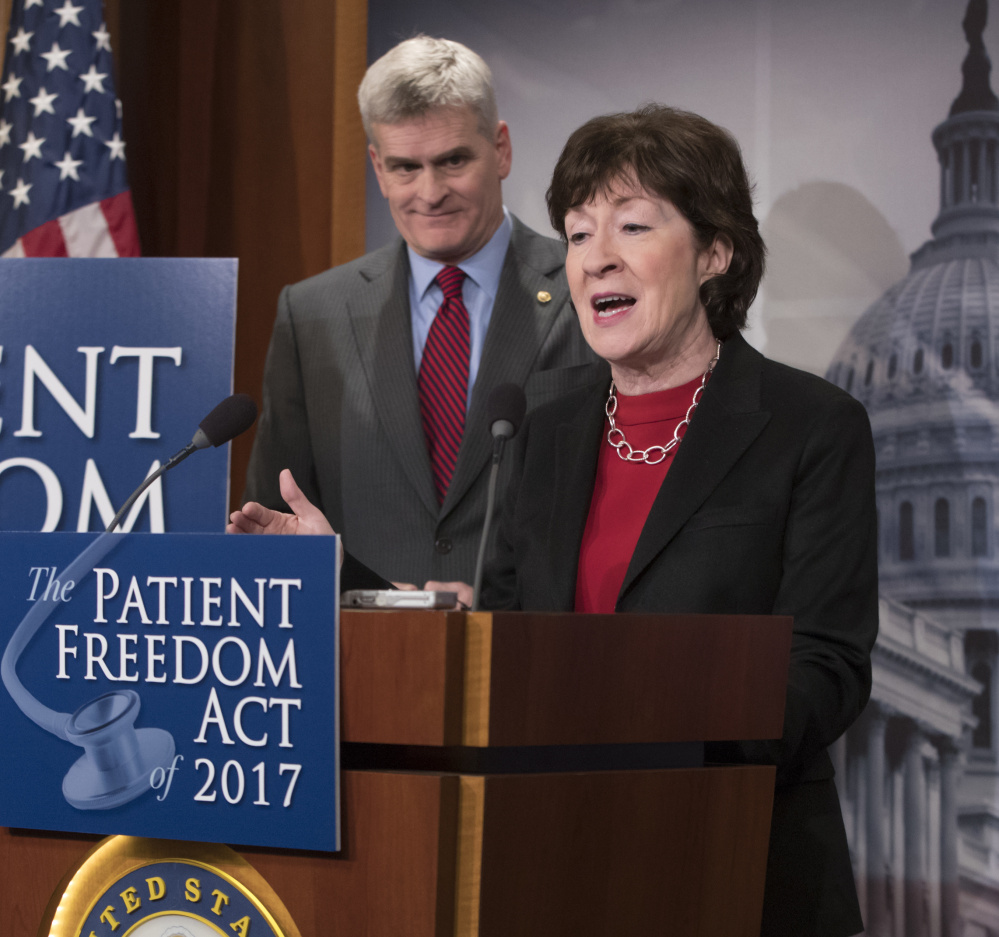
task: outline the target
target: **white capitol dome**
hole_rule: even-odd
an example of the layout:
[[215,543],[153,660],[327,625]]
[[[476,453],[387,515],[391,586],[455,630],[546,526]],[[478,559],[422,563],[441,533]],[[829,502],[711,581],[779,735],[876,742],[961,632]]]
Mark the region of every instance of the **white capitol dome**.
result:
[[880,591],[913,607],[930,611],[936,620],[965,630],[976,627],[999,628],[999,322],[999,101],[989,86],[989,57],[973,43],[964,67],[964,86],[947,119],[932,132],[941,165],[940,211],[932,227],[934,237],[912,255],[911,270],[860,317],[834,356],[826,376],[864,403],[871,417],[877,452]]

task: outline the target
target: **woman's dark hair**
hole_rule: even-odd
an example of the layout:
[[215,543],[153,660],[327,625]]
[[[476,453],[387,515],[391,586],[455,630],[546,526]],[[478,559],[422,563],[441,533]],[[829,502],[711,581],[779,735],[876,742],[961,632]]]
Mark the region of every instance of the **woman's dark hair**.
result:
[[694,113],[651,103],[631,113],[607,115],[592,119],[571,134],[556,164],[546,198],[552,226],[566,239],[565,220],[567,213],[622,182],[636,184],[645,191],[669,201],[688,219],[700,247],[707,248],[718,234],[728,238],[734,248],[728,271],[707,281],[701,287],[700,296],[714,335],[721,340],[745,327],[747,312],[755,297],[765,267],[765,249],[752,208],[752,191],[738,145],[730,133]]

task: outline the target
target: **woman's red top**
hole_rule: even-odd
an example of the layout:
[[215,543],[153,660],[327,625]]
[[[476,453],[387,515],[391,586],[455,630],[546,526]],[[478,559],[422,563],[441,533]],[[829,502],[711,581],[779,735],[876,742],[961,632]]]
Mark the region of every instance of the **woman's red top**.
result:
[[[595,484],[579,556],[574,609],[578,612],[613,613],[628,566],[646,519],[677,451],[673,448],[659,464],[624,462],[604,438],[600,450]],[[684,417],[703,378],[698,378],[675,388],[632,397],[617,394],[616,425],[621,428],[633,449],[640,450],[653,445],[666,445],[673,437],[675,429]]]

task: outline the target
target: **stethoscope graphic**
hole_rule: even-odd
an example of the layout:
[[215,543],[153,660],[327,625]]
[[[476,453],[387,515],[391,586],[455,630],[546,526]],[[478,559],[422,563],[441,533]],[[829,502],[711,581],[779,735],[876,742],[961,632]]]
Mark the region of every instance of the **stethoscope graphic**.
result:
[[[168,768],[175,753],[174,739],[168,731],[155,728],[136,729],[135,724],[141,705],[139,694],[130,689],[107,692],[84,704],[71,714],[55,712],[36,699],[21,682],[16,673],[16,665],[31,640],[62,602],[55,596],[36,599],[10,639],[0,664],[0,675],[11,697],[24,714],[43,729],[84,749],[84,753],[72,766],[61,783],[64,797],[71,806],[84,810],[109,809],[128,803],[150,788],[150,773],[157,767]],[[59,580],[80,583],[107,554],[122,541],[120,536],[106,533],[101,535],[59,574]]]

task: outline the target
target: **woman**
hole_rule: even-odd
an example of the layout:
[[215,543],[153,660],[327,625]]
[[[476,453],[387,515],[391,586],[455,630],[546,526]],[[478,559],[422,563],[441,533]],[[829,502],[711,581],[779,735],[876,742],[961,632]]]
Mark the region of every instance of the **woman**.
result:
[[[487,571],[482,605],[494,609],[772,614],[795,616],[784,731],[780,741],[730,747],[716,756],[777,764],[777,773],[762,934],[846,937],[863,929],[827,747],[857,718],[871,691],[870,653],[877,631],[874,453],[867,416],[860,403],[821,379],[764,359],[739,336],[762,275],[764,251],[738,146],[727,132],[691,113],[652,105],[635,112],[592,119],[571,136],[556,165],[547,200],[552,223],[567,241],[566,275],[585,338],[610,367],[612,378],[535,410],[522,429],[495,555]],[[323,527],[318,517],[279,522]]]
[[496,558],[483,597],[483,607],[546,610],[787,614],[795,617],[784,734],[780,742],[744,748],[737,756],[778,765],[763,928],[765,934],[851,935],[863,929],[827,747],[856,719],[870,695],[870,654],[878,627],[873,445],[866,413],[858,402],[819,378],[767,361],[739,336],[762,274],[764,251],[738,146],[726,132],[694,114],[651,105],[634,113],[595,118],[571,135],[556,165],[548,198],[551,221],[567,241],[567,276],[585,338],[610,365],[613,382],[571,394],[536,412],[525,424]]

